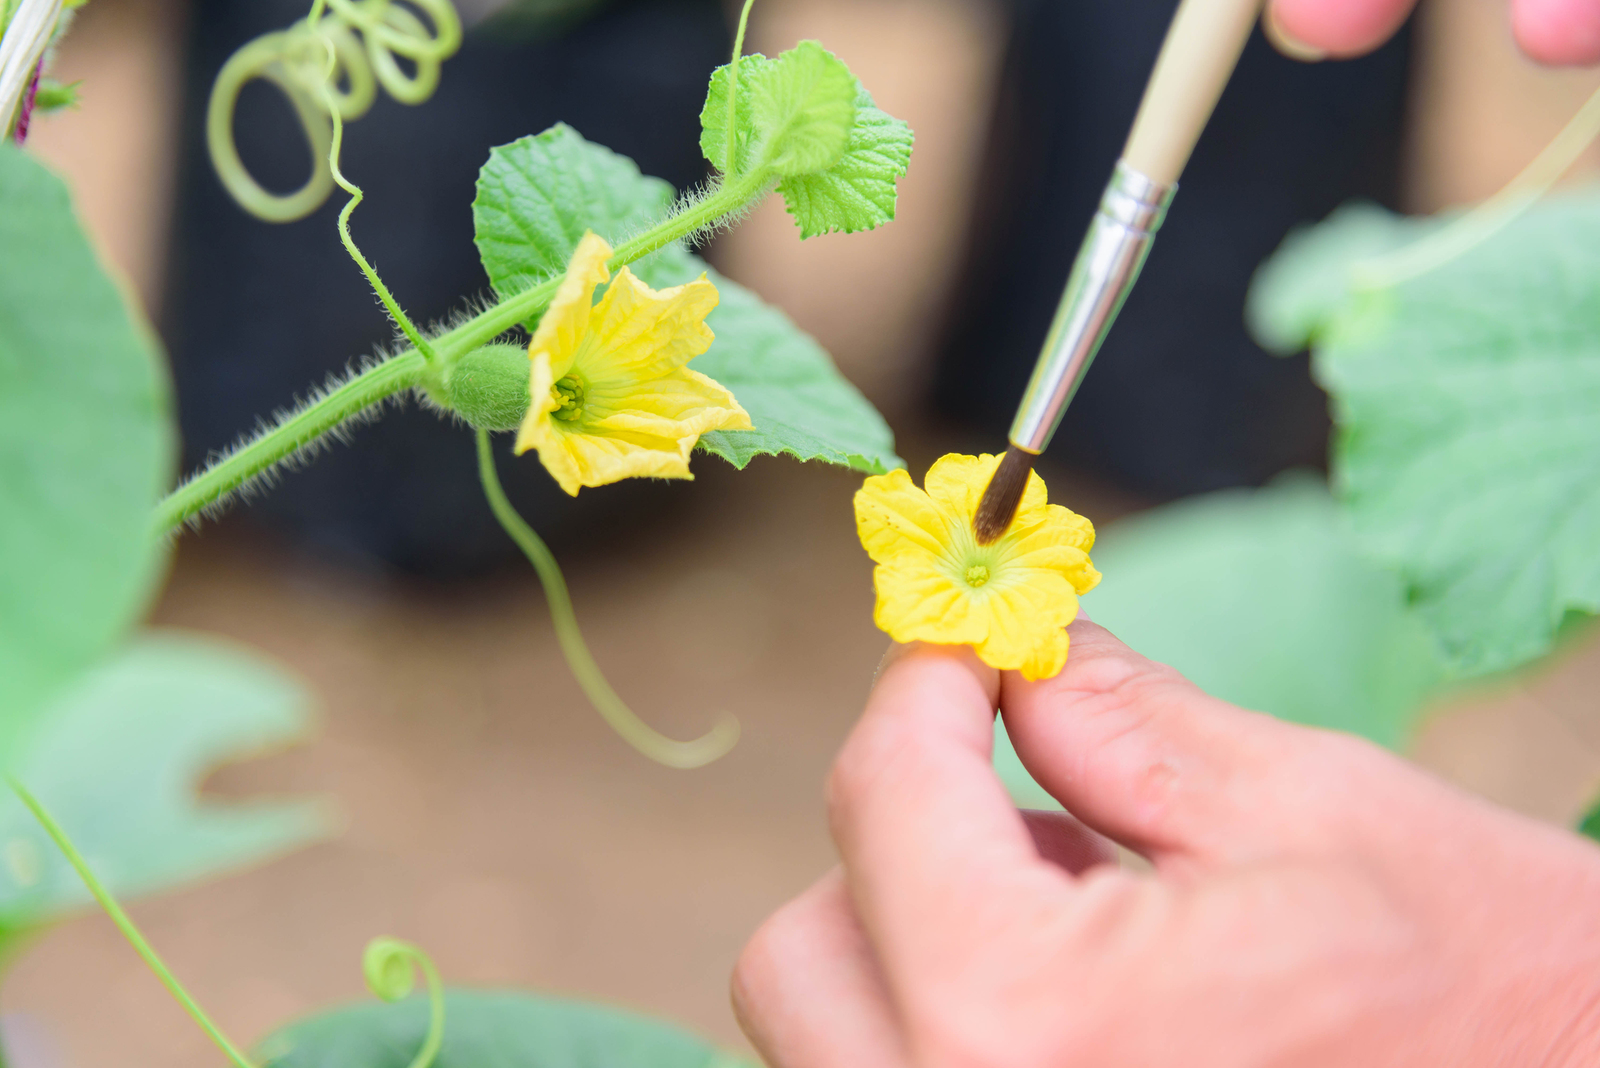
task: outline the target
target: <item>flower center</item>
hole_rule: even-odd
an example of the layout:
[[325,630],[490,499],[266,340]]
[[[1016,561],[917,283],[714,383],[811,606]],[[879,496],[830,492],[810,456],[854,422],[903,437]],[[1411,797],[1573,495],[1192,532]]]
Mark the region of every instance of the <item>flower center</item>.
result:
[[552,414],[553,418],[568,422],[577,421],[581,416],[584,397],[584,389],[580,379],[568,374],[552,386],[552,395],[560,402],[560,406]]
[[974,565],[966,569],[964,577],[968,585],[975,588],[983,586],[990,579],[990,572],[988,567],[983,565]]

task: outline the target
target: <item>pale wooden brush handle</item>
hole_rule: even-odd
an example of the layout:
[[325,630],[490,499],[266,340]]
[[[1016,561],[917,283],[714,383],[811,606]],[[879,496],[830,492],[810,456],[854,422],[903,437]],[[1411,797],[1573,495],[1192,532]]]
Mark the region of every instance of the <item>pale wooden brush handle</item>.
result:
[[1177,181],[1231,74],[1263,6],[1263,0],[1182,0],[1167,34],[1124,150],[1123,160],[1145,176],[1163,185]]

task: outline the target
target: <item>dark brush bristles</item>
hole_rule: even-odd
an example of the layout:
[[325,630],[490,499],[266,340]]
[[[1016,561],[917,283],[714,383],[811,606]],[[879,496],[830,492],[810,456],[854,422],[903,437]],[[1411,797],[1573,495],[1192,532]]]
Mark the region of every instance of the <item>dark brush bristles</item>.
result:
[[974,515],[973,528],[978,542],[985,545],[993,542],[1003,535],[1014,519],[1029,478],[1035,458],[1033,454],[1010,444],[990,481]]

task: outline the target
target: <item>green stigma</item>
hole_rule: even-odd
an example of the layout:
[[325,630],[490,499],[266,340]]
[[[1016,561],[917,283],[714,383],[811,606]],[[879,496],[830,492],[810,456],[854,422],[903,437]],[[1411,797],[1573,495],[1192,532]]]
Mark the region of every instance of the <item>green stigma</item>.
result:
[[564,377],[552,387],[552,395],[560,401],[560,407],[552,413],[553,418],[569,422],[577,421],[581,416],[584,397],[584,389],[581,381],[574,376],[569,375]]
[[964,577],[968,585],[977,588],[986,584],[990,577],[990,572],[987,566],[981,565],[973,565],[966,570]]

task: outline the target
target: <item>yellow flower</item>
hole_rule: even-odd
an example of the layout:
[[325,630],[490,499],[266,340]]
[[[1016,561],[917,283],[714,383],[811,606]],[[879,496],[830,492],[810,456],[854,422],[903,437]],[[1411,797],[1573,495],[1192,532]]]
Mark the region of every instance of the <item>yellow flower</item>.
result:
[[708,349],[714,336],[703,320],[719,301],[716,289],[706,278],[660,291],[649,288],[623,266],[597,305],[593,300],[595,288],[609,279],[610,246],[591,231],[579,242],[556,294],[537,327],[529,347],[531,404],[517,434],[516,453],[537,448],[541,462],[567,493],[632,477],[691,478],[688,457],[700,435],[710,430],[752,429],[750,418],[727,389],[685,364]]
[[979,545],[972,531],[973,514],[1001,458],[950,454],[936,461],[925,477],[926,491],[917,487],[904,469],[868,478],[854,497],[858,531],[863,546],[875,562],[875,623],[897,641],[971,645],[984,662],[997,669],[1020,670],[1029,681],[1052,676],[1061,670],[1069,653],[1066,627],[1078,614],[1078,596],[1091,590],[1101,578],[1088,557],[1096,536],[1091,522],[1059,505],[1048,504],[1045,484],[1037,474],[1031,474],[1014,522],[1002,537],[988,546]]

